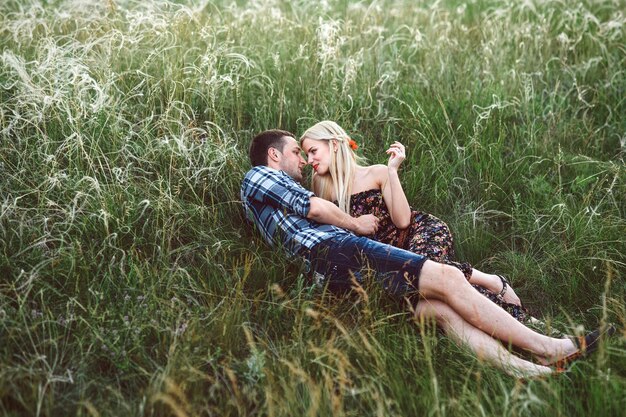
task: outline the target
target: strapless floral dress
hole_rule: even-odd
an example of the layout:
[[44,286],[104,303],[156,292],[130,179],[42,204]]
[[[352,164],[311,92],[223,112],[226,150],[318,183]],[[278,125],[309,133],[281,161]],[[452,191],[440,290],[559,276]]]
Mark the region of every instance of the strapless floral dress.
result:
[[[355,217],[367,214],[374,214],[379,220],[379,229],[372,238],[377,241],[395,246],[425,256],[431,260],[453,266],[461,270],[468,280],[472,274],[472,266],[466,262],[457,262],[454,257],[453,237],[446,223],[431,214],[416,211],[412,211],[410,226],[403,230],[399,229],[393,224],[390,214],[384,201],[381,190],[377,189],[373,189],[353,194],[350,201],[350,214]],[[526,309],[515,304],[508,303],[499,295],[479,285],[472,285],[475,289],[505,310],[519,321],[525,322],[529,315]]]

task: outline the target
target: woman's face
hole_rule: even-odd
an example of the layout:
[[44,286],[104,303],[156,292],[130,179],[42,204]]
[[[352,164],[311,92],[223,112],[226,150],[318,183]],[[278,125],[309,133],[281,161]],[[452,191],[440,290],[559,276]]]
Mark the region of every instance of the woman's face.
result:
[[329,173],[329,168],[331,159],[330,145],[330,141],[324,140],[317,140],[306,138],[302,142],[302,146],[303,150],[307,156],[307,163],[311,165],[314,171],[319,175],[325,175]]

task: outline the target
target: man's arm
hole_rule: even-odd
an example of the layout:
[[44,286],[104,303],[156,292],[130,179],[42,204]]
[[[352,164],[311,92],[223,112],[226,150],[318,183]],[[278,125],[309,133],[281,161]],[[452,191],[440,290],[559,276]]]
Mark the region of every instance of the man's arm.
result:
[[334,225],[351,231],[360,235],[370,235],[375,233],[378,227],[379,219],[371,214],[362,216],[355,218],[344,212],[331,202],[315,196],[310,196],[310,208],[306,217],[319,223]]

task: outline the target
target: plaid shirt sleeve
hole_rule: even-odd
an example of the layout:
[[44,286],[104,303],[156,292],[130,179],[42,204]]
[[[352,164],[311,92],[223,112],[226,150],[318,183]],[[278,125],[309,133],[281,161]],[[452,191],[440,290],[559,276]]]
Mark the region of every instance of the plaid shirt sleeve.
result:
[[267,167],[260,166],[251,169],[245,176],[241,188],[241,198],[247,217],[256,227],[270,245],[280,245],[291,255],[303,254],[303,248],[310,249],[322,241],[342,235],[350,234],[345,230],[329,224],[321,224],[306,218],[310,210],[310,198],[315,194],[300,185],[287,174]]
[[282,171],[273,170],[266,167],[256,167],[245,177],[243,185],[243,193],[248,199],[255,200],[263,204],[268,204],[276,208],[281,208],[290,213],[306,217],[310,209],[310,197],[315,194],[311,191],[307,190]]

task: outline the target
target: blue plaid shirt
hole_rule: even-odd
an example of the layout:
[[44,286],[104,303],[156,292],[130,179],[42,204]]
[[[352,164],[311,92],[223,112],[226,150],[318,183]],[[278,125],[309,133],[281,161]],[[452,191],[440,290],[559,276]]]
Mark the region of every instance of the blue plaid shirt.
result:
[[245,176],[241,188],[241,197],[247,218],[256,225],[263,237],[270,245],[282,247],[291,255],[304,255],[317,244],[325,240],[350,235],[350,232],[335,226],[315,222],[306,218],[310,208],[310,198],[315,194],[304,188],[284,172],[264,166],[253,167]]

